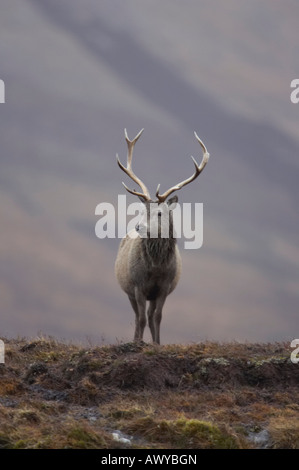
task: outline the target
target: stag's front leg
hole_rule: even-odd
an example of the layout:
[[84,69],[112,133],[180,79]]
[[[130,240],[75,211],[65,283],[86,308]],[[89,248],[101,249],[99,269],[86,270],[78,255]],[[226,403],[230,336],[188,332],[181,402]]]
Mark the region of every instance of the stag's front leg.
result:
[[146,325],[146,298],[140,290],[136,287],[135,290],[135,297],[137,306],[136,323],[134,341],[142,341],[143,339],[144,330]]
[[148,318],[148,322],[152,337],[153,342],[155,342],[155,332],[154,319],[154,315],[156,307],[156,300],[151,300],[150,303],[147,314]]
[[167,297],[163,295],[158,298],[156,302],[156,308],[154,312],[154,342],[158,344],[160,344],[160,327],[162,316],[162,311],[166,298]]
[[139,340],[137,338],[139,329],[139,325],[138,316],[139,318],[138,310],[138,306],[135,297],[128,296],[132,307],[135,313],[135,328],[134,341],[135,341]]

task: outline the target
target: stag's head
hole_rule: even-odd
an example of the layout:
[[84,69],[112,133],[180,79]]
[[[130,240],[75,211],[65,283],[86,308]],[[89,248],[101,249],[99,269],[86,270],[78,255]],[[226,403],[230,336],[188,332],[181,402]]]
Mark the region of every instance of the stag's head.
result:
[[160,194],[160,183],[158,186],[155,194],[156,200],[152,199],[146,186],[141,179],[136,176],[132,169],[132,164],[133,150],[135,145],[142,133],[144,129],[139,132],[133,140],[129,140],[126,129],[125,130],[125,138],[128,146],[127,163],[126,168],[120,161],[118,155],[116,155],[118,165],[140,188],[142,192],[129,189],[124,182],[122,183],[127,191],[132,194],[138,196],[144,205],[144,211],[140,221],[136,226],[136,230],[141,237],[146,237],[155,238],[160,237],[164,238],[173,237],[173,219],[172,212],[175,207],[178,200],[177,195],[167,200],[172,193],[179,190],[197,178],[208,162],[209,154],[204,144],[194,131],[194,134],[202,149],[203,153],[203,157],[200,166],[191,155],[195,168],[194,173],[188,178],[170,188],[162,194]]
[[144,208],[142,212],[141,217],[135,228],[141,238],[174,238],[175,236],[173,225],[173,216],[172,212],[175,207],[178,200],[177,196],[174,196],[167,201],[161,203],[150,201],[144,201]]

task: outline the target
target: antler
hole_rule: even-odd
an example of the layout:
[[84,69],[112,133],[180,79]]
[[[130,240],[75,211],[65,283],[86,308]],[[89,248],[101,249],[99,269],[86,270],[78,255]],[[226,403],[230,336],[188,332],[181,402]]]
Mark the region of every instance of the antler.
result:
[[142,198],[146,201],[150,201],[151,199],[150,194],[147,188],[143,182],[135,175],[132,169],[132,161],[133,151],[135,144],[141,135],[144,129],[142,129],[132,141],[128,137],[126,129],[124,130],[126,142],[128,146],[127,163],[127,167],[124,167],[120,161],[118,155],[116,155],[118,166],[136,183],[137,183],[143,192],[143,193],[132,190],[127,187],[124,182],[122,183],[126,190],[130,193],[138,196]]
[[207,151],[207,149],[204,144],[195,132],[194,133],[194,134],[197,140],[200,144],[202,148],[203,152],[203,157],[200,165],[199,166],[195,159],[191,156],[195,166],[195,171],[193,175],[185,180],[174,186],[169,189],[161,195],[159,194],[160,184],[158,186],[156,192],[156,196],[159,202],[160,203],[165,201],[169,195],[175,191],[179,190],[184,186],[188,184],[197,178],[202,171],[206,165],[209,159],[209,154]]

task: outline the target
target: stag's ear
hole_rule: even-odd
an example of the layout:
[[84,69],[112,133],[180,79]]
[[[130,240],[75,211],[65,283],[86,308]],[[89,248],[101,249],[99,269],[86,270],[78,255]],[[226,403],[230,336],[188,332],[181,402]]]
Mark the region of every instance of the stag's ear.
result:
[[174,210],[178,201],[178,198],[176,194],[175,196],[174,196],[167,201],[168,207],[169,205],[169,210]]

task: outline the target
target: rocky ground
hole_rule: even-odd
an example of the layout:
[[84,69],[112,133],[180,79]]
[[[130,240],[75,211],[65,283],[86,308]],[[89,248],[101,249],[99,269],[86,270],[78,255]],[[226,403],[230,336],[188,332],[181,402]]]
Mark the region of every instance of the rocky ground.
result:
[[59,342],[54,339],[40,337],[33,340],[5,340],[5,363],[0,365],[0,448],[43,448],[47,449],[70,448],[102,448],[106,449],[125,448],[169,449],[222,448],[299,448],[299,364],[292,363],[290,359],[291,349],[288,343],[261,344],[217,343],[210,342],[188,345],[173,345],[159,346],[130,343],[89,348],[77,345]]

